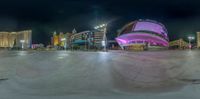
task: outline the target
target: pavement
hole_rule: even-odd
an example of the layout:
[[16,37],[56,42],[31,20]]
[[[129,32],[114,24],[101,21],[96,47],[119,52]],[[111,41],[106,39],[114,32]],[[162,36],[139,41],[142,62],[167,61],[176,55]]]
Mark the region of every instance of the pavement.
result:
[[186,50],[184,51],[178,50],[172,51],[156,51],[134,52],[115,51],[103,52],[82,52],[60,51],[0,51],[0,99],[64,99],[68,98],[79,99],[133,99],[161,99],[199,99],[200,85],[200,64],[200,50]]

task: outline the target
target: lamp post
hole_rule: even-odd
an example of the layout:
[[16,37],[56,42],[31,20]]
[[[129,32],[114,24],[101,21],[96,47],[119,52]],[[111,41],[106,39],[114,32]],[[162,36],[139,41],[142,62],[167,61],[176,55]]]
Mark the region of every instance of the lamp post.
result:
[[195,39],[195,37],[191,36],[188,37],[189,43],[189,48],[191,49],[192,48],[191,41]]
[[25,40],[20,40],[21,45],[22,44],[21,48],[24,49],[24,46]]
[[107,28],[107,24],[102,24],[93,28],[101,31],[103,31],[103,39],[101,43],[103,44],[101,45],[105,48],[102,50],[107,51],[106,46],[107,48],[107,38],[106,34]]

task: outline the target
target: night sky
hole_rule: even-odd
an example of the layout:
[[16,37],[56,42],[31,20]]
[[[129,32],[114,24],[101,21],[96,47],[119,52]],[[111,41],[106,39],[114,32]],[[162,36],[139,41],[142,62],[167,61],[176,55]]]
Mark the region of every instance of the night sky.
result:
[[158,21],[164,24],[168,30],[169,34],[170,40],[173,40],[179,38],[185,38],[190,35],[195,35],[196,31],[200,31],[200,0],[0,0],[0,31],[14,31],[28,29],[33,29],[33,43],[42,43],[47,44],[50,42],[50,38],[55,30],[58,32],[71,32],[75,27],[78,32],[85,30],[93,29],[96,24],[100,24],[105,22],[109,22],[108,29],[108,35],[111,40],[117,35],[117,30],[127,23],[139,19],[149,19]]

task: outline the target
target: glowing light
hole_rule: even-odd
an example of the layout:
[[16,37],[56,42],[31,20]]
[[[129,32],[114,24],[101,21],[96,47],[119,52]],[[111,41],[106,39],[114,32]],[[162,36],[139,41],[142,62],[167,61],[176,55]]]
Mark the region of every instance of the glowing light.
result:
[[104,41],[102,41],[102,46],[106,46],[106,42]]
[[127,41],[122,39],[116,38],[117,41],[123,43],[123,44],[127,43]]
[[104,28],[106,25],[107,24],[102,24],[100,25],[93,28],[95,29]]
[[135,28],[134,27],[133,31],[138,31],[142,30],[146,31],[144,30],[149,31],[151,31],[156,33],[164,35],[163,34],[163,33],[167,34],[165,30],[162,25],[150,22],[137,22]]
[[20,40],[21,43],[25,43],[25,40]]
[[116,38],[116,40],[120,45],[127,46],[131,45],[135,43],[143,43],[143,44],[147,43],[152,45],[168,47],[169,45],[168,38],[168,34],[166,28],[160,23],[153,21],[147,20],[149,21],[144,20],[140,20],[132,23],[134,24],[132,25],[126,25],[128,26],[123,29],[125,30],[127,28],[133,28],[130,30],[131,29],[127,29],[130,31],[125,31],[125,33],[120,33],[123,34]]
[[105,26],[104,25],[100,25],[101,28]]
[[98,27],[94,27],[94,29],[98,29]]
[[195,38],[191,36],[189,36],[188,39],[190,40],[194,40]]
[[161,37],[146,33],[128,33],[130,34],[125,34],[120,36],[116,38],[117,42],[121,44],[127,44],[127,42],[130,42],[131,45],[133,41],[137,42],[144,41],[151,43],[154,45],[160,44],[164,46],[168,46],[169,45],[168,41],[164,40],[166,39],[161,38]]
[[61,41],[65,41],[66,39],[67,38],[62,38]]

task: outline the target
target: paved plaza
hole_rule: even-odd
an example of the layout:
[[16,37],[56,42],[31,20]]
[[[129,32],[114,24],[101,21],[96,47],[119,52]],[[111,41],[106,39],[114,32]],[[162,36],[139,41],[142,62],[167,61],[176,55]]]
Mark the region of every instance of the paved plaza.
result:
[[200,99],[200,51],[198,50],[187,50],[183,51],[177,50],[173,51],[156,51],[134,52],[113,51],[105,52],[82,52],[60,51],[0,51],[0,99],[69,99],[119,99],[165,99]]

